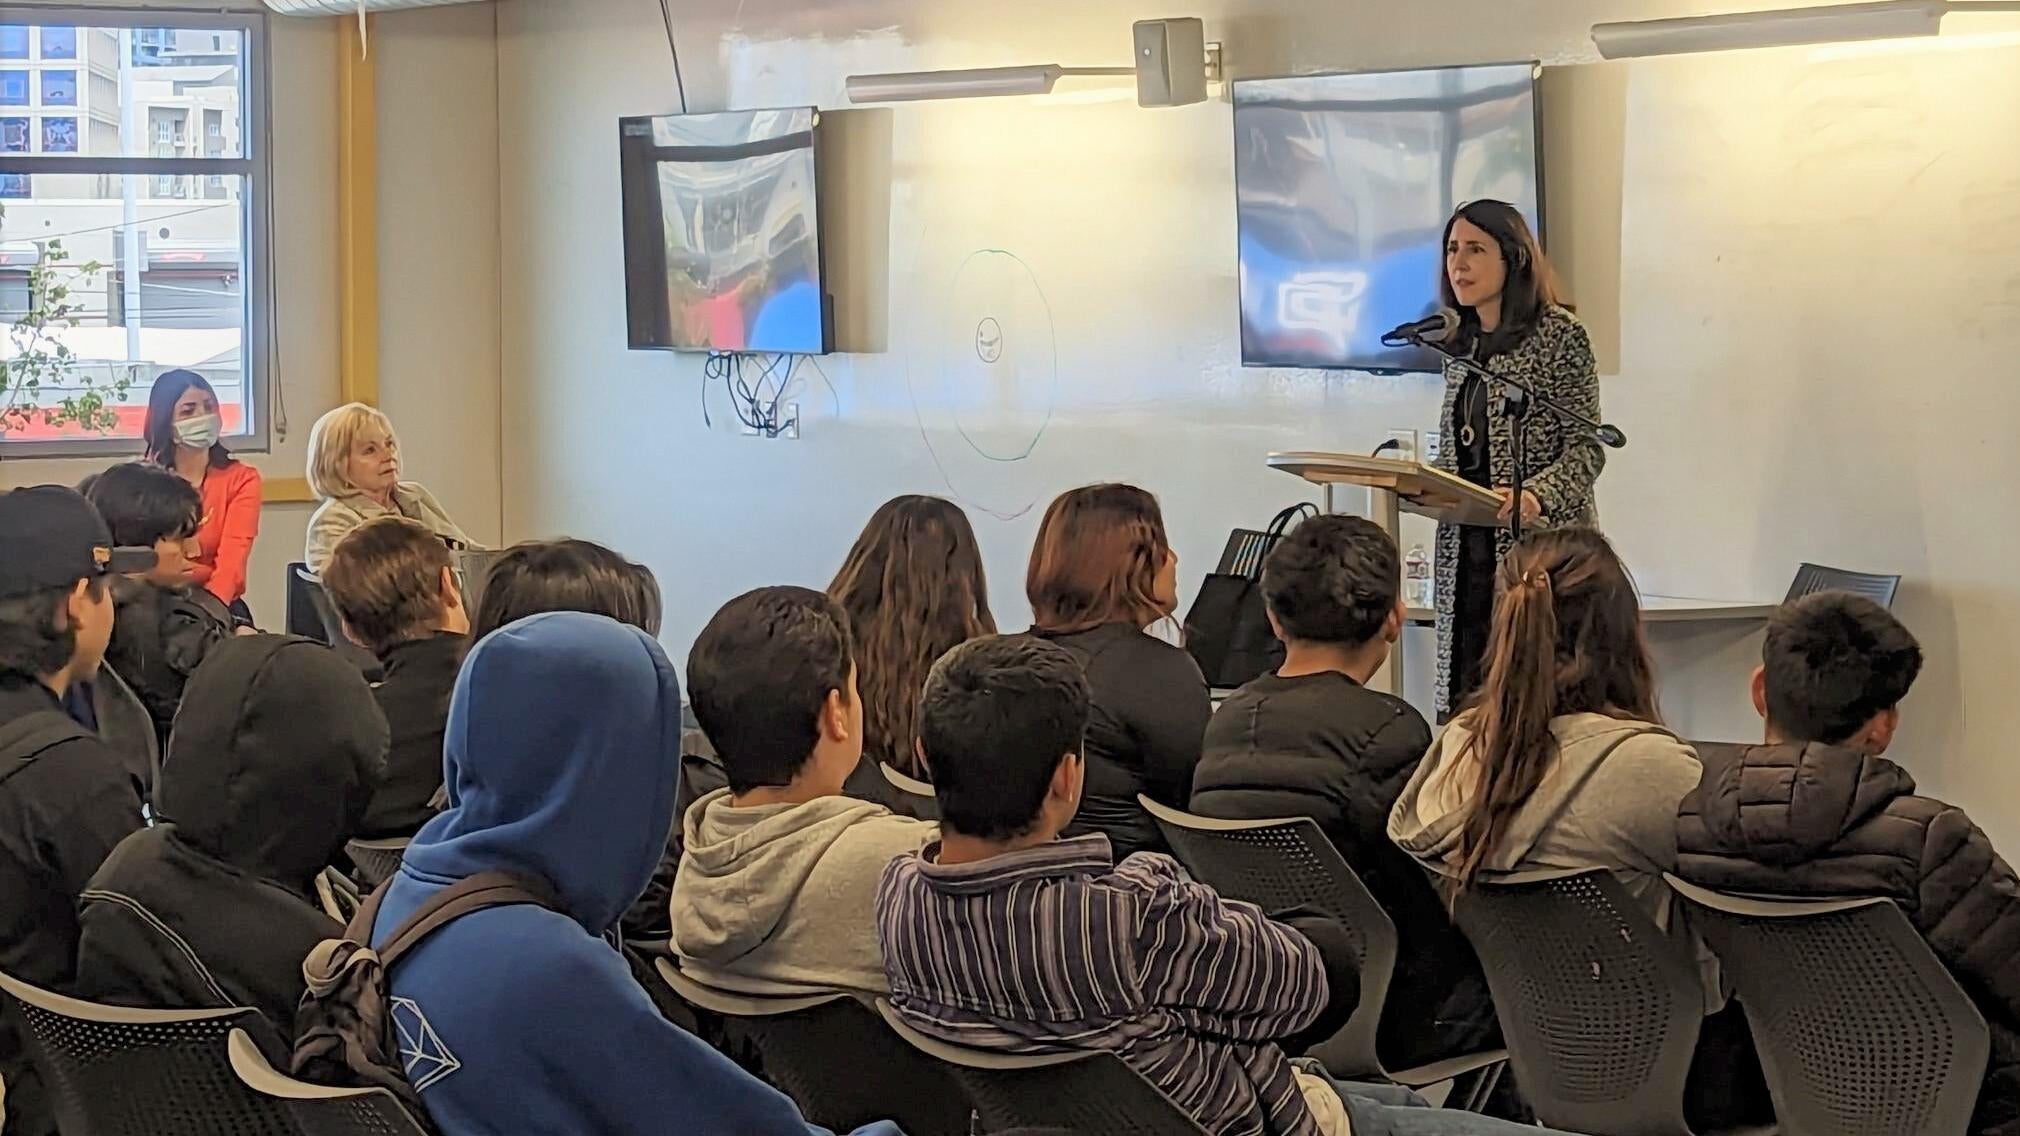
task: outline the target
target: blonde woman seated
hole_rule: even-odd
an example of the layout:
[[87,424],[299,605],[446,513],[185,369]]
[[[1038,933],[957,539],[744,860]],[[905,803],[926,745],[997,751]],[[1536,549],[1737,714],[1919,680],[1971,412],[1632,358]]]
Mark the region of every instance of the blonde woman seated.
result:
[[310,572],[321,573],[337,543],[354,529],[378,517],[400,515],[423,524],[453,550],[479,547],[449,516],[433,495],[420,483],[400,480],[399,445],[389,420],[379,409],[353,402],[324,414],[310,431],[307,476],[310,488],[321,503],[309,522],[305,560]]

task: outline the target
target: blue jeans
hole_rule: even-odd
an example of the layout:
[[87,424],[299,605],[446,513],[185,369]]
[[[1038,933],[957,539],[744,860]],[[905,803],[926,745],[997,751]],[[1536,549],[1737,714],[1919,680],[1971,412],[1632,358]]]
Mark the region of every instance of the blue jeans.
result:
[[1339,1081],[1327,1074],[1317,1060],[1297,1059],[1293,1063],[1303,1071],[1327,1080],[1339,1095],[1349,1117],[1354,1136],[1551,1136],[1551,1130],[1457,1110],[1431,1108],[1422,1095],[1402,1086]]

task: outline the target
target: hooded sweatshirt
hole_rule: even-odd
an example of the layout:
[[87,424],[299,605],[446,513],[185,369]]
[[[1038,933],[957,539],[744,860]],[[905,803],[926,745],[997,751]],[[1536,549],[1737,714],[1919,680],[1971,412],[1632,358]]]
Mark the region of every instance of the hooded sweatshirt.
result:
[[313,880],[343,846],[384,768],[388,730],[361,672],[319,643],[275,635],[221,641],[189,680],[156,796],[160,823],[130,835],[115,849],[82,892],[78,986],[85,997],[118,1004],[186,1009],[249,1005],[261,1011],[281,1038],[292,1038],[295,1011],[303,992],[302,960],[316,944],[342,930],[314,904]]
[[[1603,868],[1610,869],[1661,928],[1689,936],[1687,928],[1675,927],[1674,895],[1660,878],[1677,864],[1676,811],[1678,803],[1697,786],[1702,767],[1692,747],[1661,726],[1646,722],[1588,713],[1560,716],[1550,723],[1557,753],[1538,787],[1511,817],[1501,844],[1486,858],[1485,879],[1525,872]],[[1470,750],[1475,718],[1471,711],[1453,720],[1435,742],[1390,814],[1389,837],[1436,874],[1455,877],[1465,803],[1474,791],[1479,767]],[[1705,982],[1708,1009],[1723,1004],[1716,957],[1690,934]]]
[[445,740],[446,810],[425,825],[409,847],[384,899],[373,935],[377,946],[431,894],[474,873],[501,871],[543,881],[558,899],[559,911],[522,904],[479,911],[447,924],[402,958],[388,975],[405,1071],[444,1136],[563,1134],[745,1136],[812,1132],[790,1101],[660,1015],[617,951],[602,938],[647,885],[671,829],[681,723],[677,674],[653,638],[602,616],[551,612],[517,622],[483,639],[468,656],[455,688]]
[[684,818],[684,853],[671,894],[672,949],[697,981],[757,993],[802,992],[811,988],[888,992],[873,907],[882,872],[896,858],[913,854],[938,837],[938,824],[896,816],[882,806],[837,795],[805,803],[735,807],[726,788],[698,800]]

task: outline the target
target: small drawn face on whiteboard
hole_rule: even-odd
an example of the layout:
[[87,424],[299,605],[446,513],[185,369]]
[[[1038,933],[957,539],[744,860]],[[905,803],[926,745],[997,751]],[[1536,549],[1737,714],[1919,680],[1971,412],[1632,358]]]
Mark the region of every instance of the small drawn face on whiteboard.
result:
[[984,363],[994,364],[1002,358],[1004,351],[1003,331],[998,321],[993,317],[985,317],[978,324],[976,334],[976,351],[978,356]]
[[1498,242],[1487,232],[1461,217],[1453,223],[1445,251],[1446,269],[1455,296],[1462,305],[1472,308],[1499,299],[1506,285],[1507,268]]

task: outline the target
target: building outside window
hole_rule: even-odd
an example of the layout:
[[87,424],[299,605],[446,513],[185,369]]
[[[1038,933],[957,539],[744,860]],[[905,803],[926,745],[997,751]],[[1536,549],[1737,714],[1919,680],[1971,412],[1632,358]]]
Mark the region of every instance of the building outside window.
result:
[[[44,406],[75,390],[131,379],[129,390],[109,406],[118,424],[105,436],[35,423],[0,436],[0,457],[135,451],[152,380],[166,370],[187,367],[207,377],[219,395],[227,435],[235,449],[259,450],[266,445],[267,265],[263,145],[264,13],[32,7],[0,1],[0,58],[27,61],[0,67],[0,106],[36,108],[0,116],[0,328],[23,318],[36,251],[60,240],[64,258],[55,266],[76,305],[76,326],[52,325],[45,333],[74,359],[71,377],[42,392]],[[182,148],[196,129],[204,131],[202,146]]]

